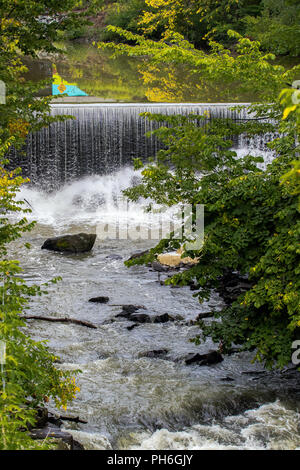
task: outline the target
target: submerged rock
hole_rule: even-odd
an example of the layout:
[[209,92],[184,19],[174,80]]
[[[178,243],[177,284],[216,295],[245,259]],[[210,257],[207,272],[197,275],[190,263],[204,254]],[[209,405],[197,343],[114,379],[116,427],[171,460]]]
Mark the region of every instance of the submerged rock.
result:
[[203,319],[208,318],[214,317],[214,313],[216,312],[213,311],[209,311],[211,312],[206,312],[200,313],[196,316],[195,321],[196,322]]
[[57,237],[50,238],[45,241],[41,249],[46,249],[54,251],[70,253],[81,253],[90,251],[92,249],[96,239],[96,234],[81,233],[74,235],[65,235]]
[[123,305],[122,308],[122,313],[130,315],[130,314],[134,313],[139,310],[142,309],[144,309],[144,307],[139,305],[133,305],[129,304],[131,305]]
[[120,255],[116,254],[111,254],[109,256],[108,254],[105,258],[107,259],[116,260],[121,260],[124,258]]
[[139,354],[139,357],[154,358],[162,358],[168,354],[168,350],[166,349],[161,349],[157,350],[153,350],[142,353]]
[[116,318],[120,317],[130,319],[131,321],[131,315],[141,309],[145,309],[144,308],[143,306],[133,305],[124,305],[123,304],[121,313],[117,314],[116,317]]
[[140,325],[137,323],[135,323],[127,327],[127,330],[130,331],[137,327],[138,326]]
[[212,350],[205,354],[191,353],[185,358],[185,364],[188,365],[196,363],[201,366],[217,364],[223,361],[223,358],[221,354],[217,351]]
[[153,322],[156,323],[165,323],[171,321],[175,321],[175,319],[167,313],[159,315],[158,315],[154,317]]
[[151,317],[149,315],[145,314],[133,314],[131,315],[130,316],[130,320],[135,322],[138,323],[151,323]]
[[89,302],[98,303],[105,303],[109,302],[109,297],[102,296],[98,296],[100,297],[97,297],[89,299]]

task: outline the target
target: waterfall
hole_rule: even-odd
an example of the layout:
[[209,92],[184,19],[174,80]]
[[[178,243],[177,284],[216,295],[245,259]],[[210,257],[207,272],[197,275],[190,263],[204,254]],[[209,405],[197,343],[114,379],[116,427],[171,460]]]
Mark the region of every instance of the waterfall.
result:
[[[76,118],[61,122],[57,122],[28,137],[25,152],[12,154],[10,158],[12,167],[21,166],[24,175],[30,178],[32,184],[48,191],[57,190],[63,185],[83,177],[108,174],[122,167],[131,163],[133,158],[139,157],[144,160],[154,155],[161,146],[155,137],[146,137],[145,133],[158,127],[159,125],[140,116],[142,112],[160,113],[168,115],[175,115],[202,114],[207,110],[211,117],[239,119],[248,118],[246,109],[239,112],[230,110],[234,104],[116,104],[101,104],[51,105],[51,114],[55,116],[65,114]],[[264,139],[254,142],[248,142],[242,136],[235,144],[237,149],[253,147],[260,148],[264,146]]]

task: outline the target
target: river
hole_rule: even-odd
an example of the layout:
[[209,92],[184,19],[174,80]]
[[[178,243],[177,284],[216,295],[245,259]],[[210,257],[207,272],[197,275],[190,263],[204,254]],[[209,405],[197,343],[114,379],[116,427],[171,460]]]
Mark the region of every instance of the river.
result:
[[[209,340],[198,347],[189,341],[198,333],[198,327],[189,324],[199,313],[222,308],[222,299],[215,293],[208,303],[199,304],[188,287],[172,288],[158,282],[158,274],[144,265],[127,269],[123,263],[132,253],[144,250],[156,244],[151,240],[97,240],[91,253],[79,255],[65,255],[41,249],[44,239],[54,235],[83,232],[96,233],[99,224],[108,223],[115,217],[122,190],[133,184],[136,177],[130,163],[133,154],[150,154],[157,149],[157,142],[141,137],[148,128],[139,114],[146,105],[134,106],[103,105],[76,107],[53,107],[53,113],[73,113],[77,119],[68,123],[59,123],[29,138],[26,161],[16,156],[11,163],[21,162],[25,174],[31,177],[31,183],[23,188],[19,197],[25,198],[33,209],[30,217],[38,222],[34,230],[13,244],[11,255],[21,261],[28,283],[39,283],[61,275],[62,281],[48,289],[50,293],[32,302],[30,312],[38,315],[76,318],[95,323],[98,328],[94,330],[77,325],[44,322],[33,320],[28,321],[28,329],[33,338],[47,340],[50,348],[60,359],[60,367],[71,370],[82,369],[76,380],[81,391],[65,413],[69,416],[78,416],[88,424],[64,422],[64,427],[88,449],[293,449],[300,447],[299,412],[300,401],[299,380],[293,371],[264,372],[261,365],[251,364],[251,353],[240,353],[225,357],[223,362],[213,366],[185,365],[183,358],[190,352],[205,352],[218,347]],[[124,304],[142,305],[148,315],[167,313],[182,317],[174,322],[142,324],[131,330],[126,329],[132,322],[117,316]],[[147,226],[149,221],[142,202],[129,204],[129,217],[120,220],[120,224]],[[238,155],[250,151],[264,154],[266,162],[271,158],[264,145],[270,136],[253,141],[242,139],[235,143]],[[204,105],[161,105],[159,109],[166,112],[202,112]],[[227,105],[210,106],[210,112],[223,116],[231,113]],[[142,357],[145,352],[160,349],[168,350],[163,358]],[[88,299],[98,296],[109,296],[108,304],[93,304]],[[32,243],[28,251],[23,245],[24,241]]]

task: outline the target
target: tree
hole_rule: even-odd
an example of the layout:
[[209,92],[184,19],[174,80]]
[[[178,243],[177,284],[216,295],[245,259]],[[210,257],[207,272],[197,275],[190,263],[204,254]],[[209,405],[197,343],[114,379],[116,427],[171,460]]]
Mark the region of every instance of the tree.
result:
[[255,17],[251,15],[246,15],[243,22],[246,26],[246,31],[249,36],[260,41],[263,49],[272,52],[277,55],[284,55],[288,54],[295,57],[299,55],[300,51],[300,7],[299,2],[292,0],[264,0],[262,3],[263,9],[261,15]]
[[[187,203],[205,205],[205,224],[204,243],[201,249],[185,249],[183,255],[199,259],[198,263],[190,269],[171,278],[167,283],[185,285],[193,281],[199,286],[198,297],[200,301],[209,298],[214,290],[220,288],[225,274],[235,272],[248,277],[251,288],[228,307],[223,309],[210,324],[201,323],[202,330],[196,342],[211,336],[214,341],[219,341],[225,353],[234,344],[239,344],[242,350],[256,351],[255,359],[264,362],[267,367],[282,367],[290,361],[292,342],[300,338],[299,255],[300,228],[298,199],[299,195],[299,105],[294,105],[296,89],[284,89],[279,100],[279,91],[288,83],[292,83],[299,73],[299,66],[287,71],[283,68],[272,64],[273,56],[260,51],[259,44],[232,32],[229,35],[237,40],[236,50],[232,52],[211,41],[212,55],[197,50],[176,33],[170,33],[168,45],[164,40],[155,42],[120,31],[122,35],[135,41],[135,45],[115,45],[116,52],[137,55],[148,54],[155,65],[166,62],[191,64],[200,71],[204,83],[225,84],[239,86],[245,91],[253,88],[260,102],[251,106],[252,120],[236,122],[213,119],[200,126],[205,117],[169,117],[146,114],[147,118],[169,124],[153,132],[167,147],[143,168],[143,162],[136,160],[136,167],[142,170],[142,184],[125,191],[126,196],[135,201],[141,196],[155,202],[170,205]],[[253,136],[268,131],[278,132],[281,137],[273,139],[269,145],[278,157],[264,169],[257,168],[258,159],[250,155],[238,160],[232,148],[232,136],[244,133]],[[127,266],[152,262],[159,253],[178,248],[182,242],[172,233],[145,256],[127,262]],[[184,237],[183,244],[189,239]]]
[[179,33],[183,35],[196,46],[203,46],[207,42],[207,38],[213,38],[227,44],[229,40],[227,33],[228,29],[233,29],[240,33],[245,33],[245,26],[243,21],[246,16],[251,15],[255,18],[259,14],[261,7],[261,0],[195,0],[191,1],[181,0],[146,0],[147,8],[140,21],[143,32],[147,34],[157,31],[162,32],[162,30],[167,32],[171,31]]
[[[78,16],[67,10],[76,6],[77,2],[68,0],[62,4],[58,0],[40,2],[15,0],[16,1],[0,1],[0,76],[6,85],[5,103],[0,105],[0,252],[0,334],[1,348],[5,347],[5,354],[1,361],[0,412],[0,450],[46,447],[33,442],[26,431],[35,423],[37,406],[53,398],[57,406],[66,406],[67,402],[73,398],[78,389],[75,384],[74,373],[61,371],[55,364],[57,359],[51,354],[43,343],[34,341],[24,331],[25,324],[22,315],[33,296],[44,294],[47,286],[28,286],[21,275],[22,269],[17,261],[8,259],[8,244],[33,227],[33,223],[28,223],[26,216],[28,209],[24,209],[22,201],[16,202],[15,197],[20,188],[26,181],[20,174],[20,168],[10,172],[7,168],[7,156],[11,147],[21,148],[29,132],[33,132],[53,121],[49,114],[51,97],[36,99],[35,94],[45,83],[34,84],[24,81],[23,75],[26,70],[22,63],[22,54],[35,55],[39,50],[54,51],[53,40],[56,36],[58,29],[67,29],[79,21]],[[11,220],[12,212],[20,216],[15,221]]]

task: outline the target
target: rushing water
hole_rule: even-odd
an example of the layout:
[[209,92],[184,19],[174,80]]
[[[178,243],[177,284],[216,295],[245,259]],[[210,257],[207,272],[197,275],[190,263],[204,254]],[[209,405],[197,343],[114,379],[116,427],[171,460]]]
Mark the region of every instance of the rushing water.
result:
[[[49,191],[58,189],[64,184],[86,176],[109,174],[125,165],[132,164],[133,157],[140,157],[144,159],[154,156],[160,147],[159,143],[155,137],[145,137],[146,133],[157,128],[158,124],[143,117],[141,113],[148,112],[169,115],[179,114],[184,115],[194,114],[201,115],[207,111],[210,117],[238,119],[242,120],[248,117],[246,107],[239,112],[230,110],[233,105],[227,104],[138,104],[58,105],[52,105],[52,115],[69,115],[75,118],[62,122],[57,122],[28,138],[26,150],[23,154],[11,155],[11,163],[13,167],[21,165],[24,175],[28,176],[33,184]],[[255,152],[266,151],[266,144],[270,139],[270,134],[249,139],[242,135],[235,140],[235,148],[240,152],[251,150]]]
[[[216,293],[209,302],[199,305],[189,288],[172,288],[159,284],[156,273],[141,265],[128,269],[122,263],[134,252],[153,246],[153,240],[97,240],[92,253],[68,256],[40,249],[43,241],[50,236],[67,233],[96,232],[98,223],[109,222],[117,210],[116,204],[124,188],[132,184],[136,176],[129,164],[129,157],[134,150],[134,135],[136,148],[153,152],[156,143],[145,144],[140,133],[145,130],[137,120],[140,107],[121,107],[71,108],[78,118],[69,135],[61,123],[54,133],[47,129],[29,141],[29,163],[25,170],[35,183],[23,188],[20,197],[26,199],[33,209],[31,217],[38,222],[34,230],[14,245],[12,255],[20,259],[25,270],[24,275],[28,282],[41,282],[60,275],[64,280],[49,289],[49,294],[32,303],[31,311],[38,315],[64,316],[91,321],[99,327],[95,330],[76,325],[54,324],[32,320],[27,324],[33,338],[48,339],[50,348],[61,358],[61,368],[82,369],[77,380],[81,390],[76,399],[68,408],[67,415],[78,416],[88,424],[65,423],[65,427],[87,448],[96,449],[293,449],[300,447],[299,416],[300,397],[299,380],[292,371],[261,373],[262,367],[251,364],[252,354],[241,353],[226,357],[222,363],[211,367],[186,366],[182,359],[189,352],[204,352],[217,347],[209,340],[198,347],[188,341],[198,333],[197,327],[186,324],[200,313],[222,308],[222,301]],[[143,324],[129,331],[130,321],[115,317],[121,310],[121,304],[143,305],[149,315],[165,313],[184,319],[162,324]],[[129,218],[119,222],[131,226],[149,223],[141,202],[129,205]],[[166,348],[169,352],[164,360],[142,357],[144,352]],[[88,299],[99,295],[109,296],[109,304],[88,303]],[[240,155],[250,150],[242,139],[236,145]],[[247,143],[259,154],[262,142]],[[24,239],[33,245],[29,251],[23,247]],[[117,164],[110,168],[109,161],[114,154]],[[68,166],[64,174],[59,173],[62,163]],[[96,146],[103,143],[102,150]],[[169,107],[169,113],[176,109]]]

